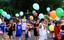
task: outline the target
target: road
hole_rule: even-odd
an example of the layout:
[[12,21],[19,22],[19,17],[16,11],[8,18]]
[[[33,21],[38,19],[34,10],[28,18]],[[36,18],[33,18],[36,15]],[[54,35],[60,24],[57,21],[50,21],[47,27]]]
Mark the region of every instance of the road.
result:
[[[30,40],[34,40],[34,35],[33,30],[29,31],[31,32],[31,35]],[[48,39],[46,40],[53,40],[52,37],[49,37],[53,35],[49,34],[48,35]],[[25,37],[23,36],[22,35],[21,40],[25,40]],[[0,34],[0,36],[1,36],[1,35]],[[0,38],[0,40],[1,40],[1,39]],[[12,39],[11,38],[11,40],[12,40]]]

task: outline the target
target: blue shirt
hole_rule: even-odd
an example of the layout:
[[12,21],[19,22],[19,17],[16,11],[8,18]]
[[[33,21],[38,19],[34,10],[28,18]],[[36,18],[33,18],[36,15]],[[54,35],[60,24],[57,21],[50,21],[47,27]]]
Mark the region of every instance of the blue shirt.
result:
[[64,35],[64,31],[60,31],[60,34],[63,35]]
[[2,23],[1,24],[1,29],[4,33],[6,31],[5,28],[5,22],[4,22]]

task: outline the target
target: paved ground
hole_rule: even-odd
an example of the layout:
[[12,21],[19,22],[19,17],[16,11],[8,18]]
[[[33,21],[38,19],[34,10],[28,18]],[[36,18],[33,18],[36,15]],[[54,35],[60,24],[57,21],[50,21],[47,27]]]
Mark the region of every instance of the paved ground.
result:
[[[46,40],[53,40],[51,32],[49,35],[48,33],[48,39]],[[34,40],[33,30],[32,32],[31,30],[31,36],[30,40]],[[22,40],[26,39],[23,37],[22,37]]]
[[[30,40],[34,40],[33,30],[32,29],[31,34]],[[51,36],[53,35],[49,34],[48,35],[48,39],[46,40],[53,40]],[[21,40],[25,40],[24,35],[23,37],[22,35]],[[1,40],[1,39],[0,38],[0,40]]]

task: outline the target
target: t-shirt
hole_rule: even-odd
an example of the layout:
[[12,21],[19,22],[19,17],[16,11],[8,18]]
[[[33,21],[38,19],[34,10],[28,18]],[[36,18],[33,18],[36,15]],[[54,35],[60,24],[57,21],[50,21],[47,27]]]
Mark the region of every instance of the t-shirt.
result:
[[22,26],[22,30],[26,30],[26,28],[27,24],[25,23],[23,23]]
[[39,40],[43,40],[47,39],[47,35],[46,28],[45,30],[43,24],[40,23],[41,28],[40,26],[39,31],[39,38],[40,36]]
[[60,31],[60,34],[63,35],[64,35],[64,31]]

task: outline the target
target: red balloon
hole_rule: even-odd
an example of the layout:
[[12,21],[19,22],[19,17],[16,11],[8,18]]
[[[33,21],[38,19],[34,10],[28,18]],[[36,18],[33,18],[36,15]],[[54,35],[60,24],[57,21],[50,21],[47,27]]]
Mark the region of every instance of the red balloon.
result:
[[38,15],[36,11],[34,14],[35,17]]
[[47,13],[50,15],[50,12]]

